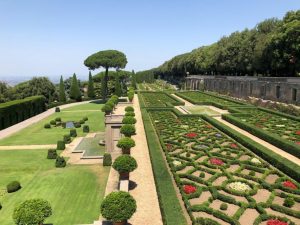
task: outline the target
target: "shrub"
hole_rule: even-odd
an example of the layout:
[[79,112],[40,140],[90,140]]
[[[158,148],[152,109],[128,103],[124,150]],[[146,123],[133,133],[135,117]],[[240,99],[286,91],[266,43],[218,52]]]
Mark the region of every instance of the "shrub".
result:
[[118,157],[117,157],[114,162],[112,166],[112,167],[120,173],[128,173],[134,171],[137,167],[137,163],[135,159],[129,155],[122,155]]
[[223,203],[220,205],[220,209],[223,210],[227,210],[228,206],[226,203]]
[[64,158],[65,157],[59,156],[56,158],[56,161],[55,166],[58,168],[62,168],[66,166],[66,162]]
[[88,117],[83,117],[84,122],[85,121],[88,121]]
[[61,118],[59,117],[58,117],[54,120],[57,122],[61,122]]
[[76,129],[70,129],[70,136],[73,137],[77,137],[77,133]]
[[56,149],[48,149],[47,159],[56,159],[57,157],[57,153]]
[[136,130],[134,126],[130,124],[126,124],[122,126],[120,130],[120,132],[126,136],[126,137],[130,137],[135,134]]
[[2,206],[0,202],[0,211],[2,208]]
[[63,128],[66,128],[66,122],[62,122],[61,124]]
[[125,116],[122,121],[123,124],[135,124],[137,122],[135,118],[130,116]]
[[134,93],[133,92],[129,92],[128,94],[128,98],[131,103],[134,97]]
[[126,111],[125,116],[130,116],[134,117],[135,115],[135,113],[133,112],[127,112]]
[[113,107],[111,105],[107,104],[106,104],[102,107],[101,111],[105,113],[107,115],[108,115],[113,111]]
[[52,210],[50,205],[48,201],[41,199],[30,199],[32,200],[27,200],[15,208],[13,213],[13,217],[15,224],[20,224],[18,225],[25,224],[43,224],[44,220],[48,217],[52,215]]
[[56,124],[55,120],[51,120],[50,123],[52,125],[56,125]]
[[71,136],[68,134],[67,134],[63,136],[63,140],[65,144],[66,142],[66,144],[71,142]]
[[250,171],[249,174],[251,176],[255,176],[255,171]]
[[60,112],[60,108],[58,107],[56,107],[55,110],[55,112]]
[[84,133],[88,133],[90,130],[88,125],[84,125],[83,127],[83,131]]
[[80,128],[81,126],[80,122],[74,122],[74,127],[76,128]]
[[197,218],[196,221],[195,225],[219,225],[221,224],[211,219],[207,218]]
[[57,150],[64,150],[65,148],[65,142],[60,140],[58,141],[57,142]]
[[187,152],[186,154],[186,158],[187,156],[188,158],[191,156],[190,152]]
[[14,181],[10,182],[7,186],[7,192],[10,193],[18,191],[20,188],[21,190],[21,186],[19,182],[17,181]]
[[293,206],[295,203],[294,199],[292,197],[289,197],[285,198],[283,205],[286,207],[290,207],[289,208]]
[[205,178],[205,173],[203,172],[201,172],[199,176],[199,177],[204,178]]
[[122,138],[118,141],[117,146],[118,147],[122,149],[124,154],[129,153],[129,150],[133,147],[135,146],[135,141],[129,137],[125,137],[123,138]]
[[46,129],[50,129],[51,127],[51,125],[47,123],[47,124],[44,125],[45,130]]
[[104,153],[103,160],[103,166],[111,166],[112,164],[112,159],[111,154],[107,153]]
[[122,222],[127,220],[130,219],[135,212],[136,210],[136,203],[135,199],[127,192],[119,191],[117,192],[113,192],[106,196],[102,203],[101,204],[101,213],[103,217],[110,221],[115,222]]
[[128,106],[125,108],[125,112],[134,112],[134,108],[132,106]]
[[84,124],[85,122],[83,119],[79,121],[80,124]]

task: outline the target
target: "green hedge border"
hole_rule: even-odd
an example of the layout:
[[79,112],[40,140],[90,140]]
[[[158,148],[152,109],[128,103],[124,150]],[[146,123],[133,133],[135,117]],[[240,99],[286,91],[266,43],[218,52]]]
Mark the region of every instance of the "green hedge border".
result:
[[[146,106],[146,105],[143,98],[142,94],[145,93],[157,93],[164,94],[170,98],[176,101],[176,103],[166,102],[165,101],[166,106],[164,107],[168,107],[173,108],[173,106],[177,106],[184,105],[186,104],[170,94],[163,91],[139,91],[140,95],[139,94],[139,99],[142,99],[142,101],[140,101],[140,107],[143,108],[157,108],[152,106],[153,107]],[[159,108],[162,106],[157,107]]]

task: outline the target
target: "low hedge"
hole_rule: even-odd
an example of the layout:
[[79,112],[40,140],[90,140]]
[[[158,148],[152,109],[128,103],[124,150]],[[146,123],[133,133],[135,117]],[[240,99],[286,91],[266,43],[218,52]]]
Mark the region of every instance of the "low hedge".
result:
[[48,149],[47,159],[56,159],[57,157],[57,153],[56,149]]
[[300,180],[300,166],[290,161],[265,147],[261,145],[249,138],[221,123],[215,119],[208,116],[203,115],[202,118],[226,134],[240,143],[244,146],[249,149],[262,158],[280,170],[296,180]]
[[62,168],[66,166],[66,162],[64,158],[65,157],[59,156],[56,158],[55,166],[58,168]]
[[245,123],[238,118],[232,115],[227,114],[223,114],[222,117],[225,120],[241,128],[258,137],[268,142],[297,157],[298,158],[300,158],[300,147],[293,143],[287,140],[283,139],[279,136],[278,135],[267,132],[252,125]]
[[103,158],[103,166],[111,166],[112,164],[112,159],[111,154],[107,153],[104,153]]
[[60,140],[58,141],[57,142],[57,150],[64,150],[65,148],[65,142]]
[[20,182],[16,181],[14,181],[10,182],[7,186],[7,192],[10,193],[18,191],[20,188],[21,190],[21,186]]
[[90,130],[88,125],[84,125],[83,128],[83,132],[85,133],[89,133]]

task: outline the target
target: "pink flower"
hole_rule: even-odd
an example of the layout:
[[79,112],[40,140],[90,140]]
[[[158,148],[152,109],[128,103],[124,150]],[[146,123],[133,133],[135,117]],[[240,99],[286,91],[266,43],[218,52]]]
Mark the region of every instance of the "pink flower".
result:
[[267,225],[288,225],[288,223],[275,219],[272,219],[267,221]]
[[296,135],[300,135],[300,130],[299,130],[295,132]]
[[194,193],[196,191],[196,187],[195,187],[191,185],[184,185],[184,189],[183,187],[185,193],[188,194]]
[[172,145],[168,143],[167,142],[166,147],[168,150],[172,149]]
[[197,137],[197,133],[193,132],[189,133],[188,134],[187,132],[186,137],[190,138],[194,138]]
[[221,159],[213,158],[211,158],[210,161],[211,164],[218,165],[223,165],[224,163]]
[[238,145],[234,143],[232,143],[231,142],[230,147],[233,148],[237,149],[238,147]]
[[284,181],[282,184],[283,186],[289,188],[293,189],[297,189],[297,187],[293,182],[289,181]]

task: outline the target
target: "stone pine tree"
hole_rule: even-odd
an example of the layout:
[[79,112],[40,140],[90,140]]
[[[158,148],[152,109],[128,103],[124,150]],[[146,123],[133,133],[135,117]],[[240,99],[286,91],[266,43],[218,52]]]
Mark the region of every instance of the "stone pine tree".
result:
[[114,94],[120,97],[122,94],[122,89],[120,81],[119,76],[120,75],[116,74],[115,81],[115,86],[114,84],[115,88]]
[[115,50],[106,50],[104,51],[100,51],[96,53],[91,55],[84,61],[84,65],[88,67],[90,70],[94,70],[99,68],[102,67],[105,69],[105,74],[102,87],[104,87],[103,93],[103,97],[104,101],[107,97],[108,93],[108,84],[107,86],[109,75],[108,77],[108,72],[109,68],[117,68],[121,69],[125,67],[127,63],[127,59],[125,54],[119,51]]
[[89,98],[93,98],[95,97],[94,84],[92,76],[91,71],[89,71],[89,75],[88,88],[88,93],[87,93]]
[[72,79],[72,81],[70,89],[70,98],[77,101],[81,101],[81,94],[77,78],[75,73],[74,72]]
[[132,70],[131,84],[131,85],[135,90],[136,88],[136,75],[134,70]]
[[66,96],[64,83],[62,75],[60,79],[59,92],[59,101],[62,102],[66,102]]

